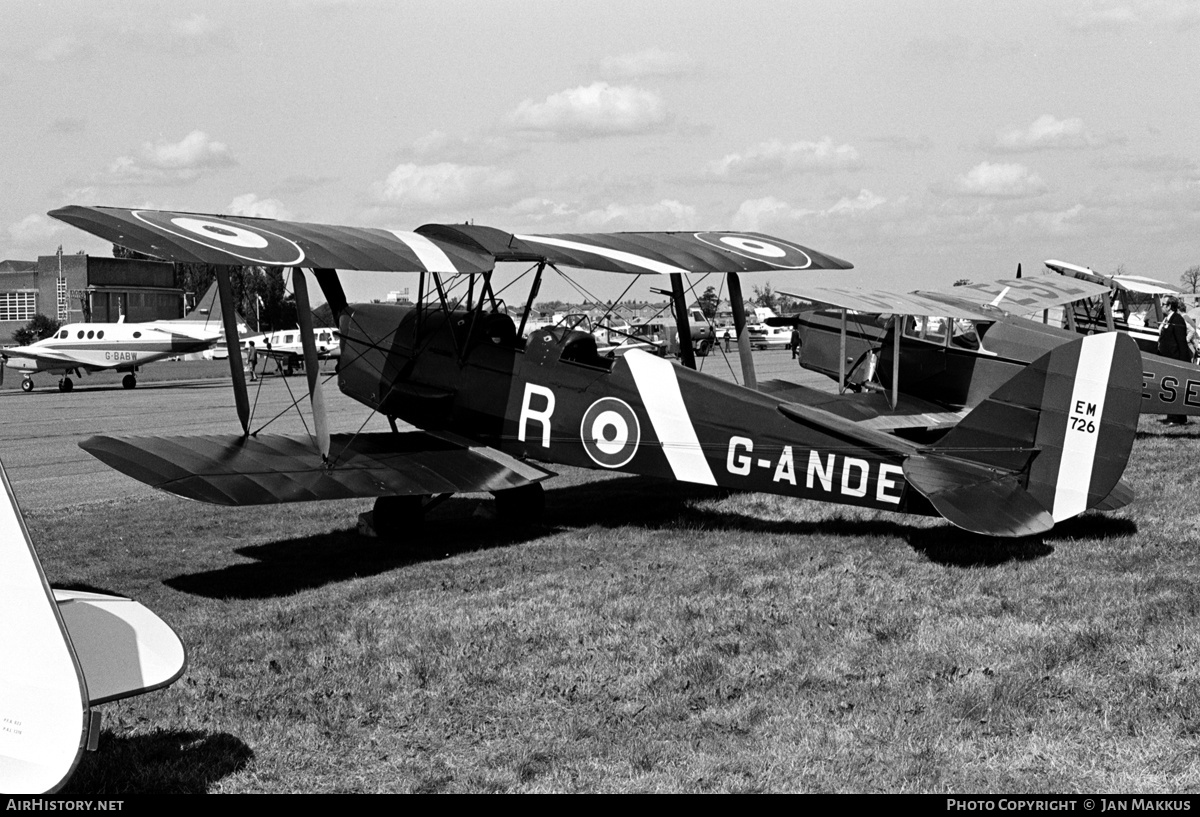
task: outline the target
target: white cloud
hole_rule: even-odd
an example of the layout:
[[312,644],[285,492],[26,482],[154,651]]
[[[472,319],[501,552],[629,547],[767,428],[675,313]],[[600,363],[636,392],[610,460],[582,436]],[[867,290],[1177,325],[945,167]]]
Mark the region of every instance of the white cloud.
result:
[[1011,128],[997,133],[992,147],[997,150],[1007,152],[1029,151],[1044,149],[1076,149],[1093,148],[1123,141],[1121,137],[1113,134],[1097,135],[1087,131],[1082,120],[1078,118],[1058,119],[1048,113],[1039,117],[1026,128]]
[[218,26],[202,13],[196,13],[187,18],[170,21],[170,31],[174,36],[185,39],[203,39],[217,31]]
[[448,162],[462,164],[482,164],[495,162],[518,153],[519,148],[510,137],[489,135],[474,135],[452,136],[440,130],[434,130],[401,147],[398,153],[405,159],[421,164],[431,164],[439,162]]
[[405,163],[397,166],[383,183],[376,185],[375,192],[379,201],[401,205],[447,206],[491,202],[510,194],[516,186],[517,178],[513,171],[487,166],[465,165],[446,162],[427,165]]
[[821,218],[852,217],[879,207],[888,201],[884,198],[864,188],[854,197],[843,197],[826,209],[797,208],[773,196],[743,201],[732,219],[732,229],[754,231],[766,229],[769,225],[798,221],[811,218]]
[[1070,27],[1083,31],[1101,29],[1118,29],[1141,25],[1164,25],[1178,29],[1185,30],[1200,24],[1200,5],[1193,0],[1076,0],[1072,7],[1063,12],[1064,19]]
[[59,62],[74,58],[86,56],[90,52],[91,47],[75,35],[61,35],[48,41],[36,49],[34,53],[35,59],[42,62]]
[[612,86],[604,82],[597,82],[587,86],[582,86],[551,95],[542,102],[524,100],[508,117],[509,124],[516,129],[543,133],[569,139],[597,136],[627,135],[651,132],[664,126],[668,120],[666,108],[660,97],[653,92],[630,86]]
[[641,230],[679,230],[694,229],[698,226],[696,208],[672,199],[665,199],[656,203],[645,205],[636,204],[632,205],[611,203],[602,208],[590,210],[579,215],[577,222],[581,229],[594,230],[632,229]]
[[210,139],[204,132],[197,130],[190,133],[178,142],[145,143],[139,157],[127,156],[118,157],[95,182],[103,184],[149,184],[168,185],[189,183],[206,173],[222,168],[237,165],[226,144]]
[[277,198],[259,199],[254,193],[247,193],[233,199],[226,209],[227,213],[234,215],[289,220],[294,217]]
[[21,247],[38,248],[45,252],[50,252],[44,246],[64,230],[65,225],[45,215],[35,213],[27,216],[19,221],[9,225],[6,231],[12,243]]
[[637,52],[604,58],[600,64],[600,71],[605,76],[620,79],[626,79],[650,76],[675,76],[689,73],[695,69],[695,62],[685,54],[665,51],[656,47],[652,47]]
[[1084,206],[1079,203],[1065,210],[1055,211],[1028,211],[1016,214],[1013,218],[1013,224],[1019,227],[1027,227],[1032,232],[1039,235],[1065,235],[1080,231],[1080,217],[1084,212]]
[[1005,198],[1034,197],[1045,193],[1048,188],[1043,180],[1023,165],[982,162],[956,179],[954,190],[960,194],[970,196]]
[[776,139],[760,143],[740,153],[731,153],[709,164],[707,170],[709,175],[724,179],[756,178],[814,171],[827,171],[855,169],[861,165],[858,151],[848,144],[836,145],[827,137],[818,142],[801,141],[786,143]]

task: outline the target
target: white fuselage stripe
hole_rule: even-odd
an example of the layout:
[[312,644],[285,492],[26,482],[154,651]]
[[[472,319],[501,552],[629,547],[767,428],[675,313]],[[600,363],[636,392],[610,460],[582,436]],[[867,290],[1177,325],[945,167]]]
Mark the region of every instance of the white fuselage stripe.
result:
[[639,350],[632,350],[622,358],[628,363],[641,399],[652,426],[675,477],[679,481],[709,485],[717,484],[699,441],[682,397],[674,365],[668,361]]
[[[1088,495],[1093,472],[1096,449],[1117,337],[1116,333],[1104,333],[1086,337],[1082,345],[1066,419],[1067,423],[1054,498],[1052,517],[1058,522],[1084,512],[1088,506]],[[1089,432],[1078,425],[1094,422],[1093,431]],[[1087,408],[1082,415],[1075,408],[1081,405]]]
[[391,234],[408,246],[415,254],[428,271],[440,273],[458,273],[457,269],[442,249],[424,235],[409,231],[401,231],[391,230]]
[[515,235],[517,239],[528,242],[545,244],[592,254],[638,267],[654,273],[662,274],[677,273],[688,273],[686,269],[624,251],[588,244],[543,236],[525,235]]

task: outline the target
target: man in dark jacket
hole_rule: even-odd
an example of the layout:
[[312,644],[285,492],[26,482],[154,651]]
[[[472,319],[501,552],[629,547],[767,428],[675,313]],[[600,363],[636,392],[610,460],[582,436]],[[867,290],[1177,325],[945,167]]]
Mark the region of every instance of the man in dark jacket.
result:
[[[1176,296],[1169,296],[1163,301],[1167,312],[1160,326],[1157,350],[1158,354],[1173,359],[1190,361],[1192,356],[1187,339],[1187,325],[1182,313],[1184,307]],[[1164,423],[1180,425],[1187,424],[1187,415],[1166,415]]]

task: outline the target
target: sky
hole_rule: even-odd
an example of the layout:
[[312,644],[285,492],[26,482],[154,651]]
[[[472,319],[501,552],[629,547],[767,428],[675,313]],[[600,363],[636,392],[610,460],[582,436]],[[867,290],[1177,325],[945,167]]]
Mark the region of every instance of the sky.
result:
[[[744,289],[765,285],[786,291],[790,275],[814,283],[908,290],[1012,276],[1019,262],[1028,275],[1050,258],[1173,282],[1200,258],[1200,0],[1095,0],[962,2],[958,0],[632,1],[207,0],[203,3],[0,0],[0,259],[31,259],[57,249],[110,255],[111,247],[45,215],[56,206],[90,204],[264,216],[322,223],[413,229],[424,223],[471,221],[515,232],[606,232],[626,230],[742,230],[782,237],[853,262],[855,270],[745,275]],[[343,275],[352,301],[415,285],[414,275]],[[631,282],[628,277],[593,272],[571,277],[592,296],[615,300]],[[539,299],[579,299],[565,281],[546,283]],[[642,277],[625,297],[648,298],[666,282]]]

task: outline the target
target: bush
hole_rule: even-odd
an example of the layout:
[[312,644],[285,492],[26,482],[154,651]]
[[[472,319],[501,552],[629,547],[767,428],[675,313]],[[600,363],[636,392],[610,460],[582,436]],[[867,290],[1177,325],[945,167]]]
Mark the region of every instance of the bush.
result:
[[34,316],[24,327],[15,331],[12,336],[17,345],[22,346],[29,345],[39,340],[52,336],[62,325],[56,320],[39,313]]

